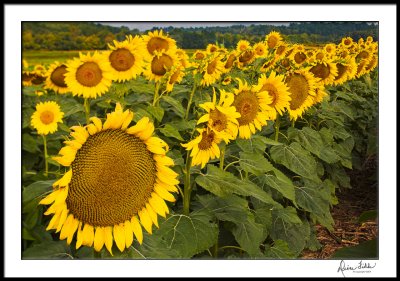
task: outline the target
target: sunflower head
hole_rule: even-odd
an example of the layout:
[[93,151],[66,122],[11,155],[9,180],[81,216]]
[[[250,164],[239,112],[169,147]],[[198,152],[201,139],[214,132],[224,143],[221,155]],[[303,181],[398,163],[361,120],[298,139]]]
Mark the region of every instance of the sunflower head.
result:
[[168,147],[164,141],[156,137],[152,137],[154,126],[147,117],[142,118],[136,125],[129,127],[134,114],[128,110],[123,111],[121,106],[117,104],[115,111],[108,114],[104,124],[98,117],[91,117],[92,122],[86,126],[72,126],[71,140],[65,141],[66,145],[59,152],[60,156],[53,158],[61,164],[69,168],[68,172],[54,184],[54,191],[39,203],[50,206],[45,214],[53,216],[46,230],[54,229],[60,233],[60,240],[67,239],[67,244],[71,243],[75,233],[77,233],[76,249],[82,245],[93,247],[96,251],[100,251],[104,245],[112,255],[112,246],[114,241],[120,251],[130,247],[135,237],[141,244],[143,239],[142,227],[151,234],[153,224],[158,227],[157,215],[165,217],[169,210],[165,201],[175,202],[175,197],[169,192],[176,192],[177,174],[168,166],[173,166],[173,160],[165,155]]
[[254,50],[251,48],[249,48],[241,53],[238,58],[238,66],[239,68],[243,68],[247,66],[253,62],[256,58],[256,54]]
[[258,57],[265,57],[263,56],[267,55],[268,51],[266,46],[264,42],[260,42],[256,43],[253,47],[254,53],[255,51],[255,56]]
[[237,52],[241,53],[245,51],[250,48],[250,42],[246,40],[241,40],[237,43],[236,50]]
[[205,85],[208,86],[215,82],[219,80],[221,76],[224,72],[224,64],[221,60],[221,58],[218,53],[214,53],[207,57],[207,58],[201,70],[200,71],[203,75],[201,82],[201,85]]
[[156,51],[154,56],[152,58],[150,63],[146,65],[146,70],[145,68],[144,74],[149,80],[160,81],[164,76],[167,73],[177,65],[179,64],[179,60],[175,52],[167,51],[169,52],[158,52]]
[[185,74],[184,67],[180,65],[178,65],[178,66],[171,69],[166,75],[167,75],[166,90],[167,92],[171,92],[175,83],[180,83],[182,80]]
[[224,73],[228,73],[235,65],[237,58],[236,52],[234,51],[232,51],[225,56],[225,60],[223,61],[224,65],[223,71]]
[[353,44],[353,39],[350,37],[344,37],[343,39],[342,37],[341,43],[343,47],[348,48],[352,46]]
[[152,57],[156,55],[156,53],[165,52],[169,52],[167,51],[174,52],[176,49],[176,41],[168,36],[163,34],[163,30],[156,30],[152,32],[150,32],[146,35],[143,36],[143,42],[145,47],[147,60],[150,61]]
[[85,55],[80,53],[78,58],[68,62],[65,75],[65,82],[74,96],[81,96],[85,98],[95,98],[105,93],[111,85],[113,77],[111,66],[106,56],[102,53],[95,51],[93,55],[89,53]]
[[333,82],[338,73],[338,71],[335,63],[328,61],[319,62],[317,61],[314,65],[310,67],[310,71],[318,81],[324,85],[331,85]]
[[277,46],[279,45],[282,40],[282,37],[280,33],[275,31],[271,31],[270,33],[266,35],[265,42],[266,40],[266,45],[267,45],[269,49],[273,49]]
[[49,133],[53,133],[57,131],[58,123],[63,123],[62,119],[64,114],[61,110],[59,105],[55,102],[51,101],[40,103],[36,105],[36,110],[31,117],[31,125],[37,130],[38,134],[43,135],[48,135]]
[[51,64],[47,72],[47,76],[45,86],[45,88],[50,89],[58,93],[63,94],[69,92],[68,86],[67,85],[65,81],[65,75],[67,72],[67,68],[66,64],[60,63],[56,61],[55,63]]
[[208,44],[206,48],[206,52],[209,53],[213,53],[218,51],[219,49],[219,47],[215,44]]

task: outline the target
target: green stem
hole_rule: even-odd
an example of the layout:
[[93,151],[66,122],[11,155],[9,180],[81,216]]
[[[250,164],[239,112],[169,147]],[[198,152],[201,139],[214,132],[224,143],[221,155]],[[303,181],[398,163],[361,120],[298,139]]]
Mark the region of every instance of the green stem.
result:
[[220,250],[232,248],[233,249],[237,249],[241,251],[243,251],[243,249],[239,247],[235,246],[224,246],[219,248]]
[[162,82],[156,82],[155,86],[155,90],[154,94],[153,101],[152,105],[155,106],[158,104],[159,96],[159,91],[161,83]]
[[42,135],[43,139],[44,147],[44,152],[45,168],[45,172],[44,174],[47,178],[48,174],[48,162],[47,157],[48,159],[47,148],[47,143],[46,136],[44,135]]
[[223,145],[220,152],[220,169],[223,170],[224,162],[225,151],[226,145],[223,144]]
[[183,202],[183,214],[185,215],[189,215],[190,209],[190,198],[192,189],[191,188],[190,178],[191,174],[190,175],[190,170],[192,159],[189,152],[187,152],[186,162],[185,171],[184,191]]
[[292,122],[292,128],[294,128],[295,123],[295,119],[293,119]]
[[191,92],[187,106],[185,117],[185,120],[189,119],[188,118],[189,113],[190,109],[190,108],[192,101],[196,88],[196,82],[194,82],[192,92]]
[[224,171],[226,171],[228,167],[232,165],[240,162],[240,160],[236,160],[238,161],[234,161],[230,163],[225,167]]
[[89,124],[90,120],[90,100],[87,98],[84,99],[85,118],[86,116],[86,124]]
[[280,116],[278,115],[275,121],[275,141],[278,141],[279,134],[280,122],[280,118],[279,118]]

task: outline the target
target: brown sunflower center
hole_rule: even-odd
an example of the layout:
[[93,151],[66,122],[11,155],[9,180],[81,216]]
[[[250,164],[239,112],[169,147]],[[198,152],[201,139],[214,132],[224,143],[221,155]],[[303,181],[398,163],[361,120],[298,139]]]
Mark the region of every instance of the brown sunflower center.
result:
[[31,81],[34,76],[33,74],[27,73],[23,73],[22,76],[22,80],[25,81]]
[[38,85],[39,85],[43,83],[46,79],[46,77],[39,74],[34,74],[34,75],[31,81],[33,83],[31,84]]
[[227,119],[226,115],[221,112],[217,109],[210,111],[210,118],[212,121],[212,128],[219,132],[225,130],[227,127]]
[[288,76],[286,79],[286,83],[288,87],[291,94],[290,108],[291,110],[295,110],[301,107],[307,98],[308,96],[309,89],[309,85],[307,80],[303,75],[299,74],[295,74]]
[[365,59],[369,57],[369,53],[366,51],[364,50],[360,52],[356,57],[356,61],[358,62],[363,59]]
[[45,110],[47,111],[43,111],[40,116],[40,119],[42,123],[47,125],[53,122],[54,120],[54,113],[51,111]]
[[197,60],[201,60],[204,59],[205,55],[202,53],[196,53],[195,56],[196,61]]
[[208,64],[207,69],[207,73],[211,75],[215,72],[217,65],[217,59],[215,59],[210,63]]
[[106,130],[89,137],[78,151],[72,165],[72,176],[66,201],[68,210],[79,220],[94,226],[112,226],[131,219],[145,204],[151,195],[156,178],[156,166],[151,153],[147,149],[145,143],[138,138],[120,130]]
[[275,36],[269,36],[267,41],[268,47],[271,49],[276,47],[274,46],[276,46],[278,42],[278,38]]
[[366,60],[362,60],[358,65],[357,68],[357,72],[356,74],[358,75],[363,71],[366,66],[367,62]]
[[286,49],[287,48],[283,45],[281,46],[279,46],[276,50],[276,54],[279,56],[283,54]]
[[180,70],[178,70],[174,72],[171,76],[168,83],[170,84],[174,84],[178,79],[179,78]]
[[173,60],[172,59],[169,55],[163,54],[159,57],[154,57],[151,63],[151,69],[152,73],[159,76],[163,76],[166,72],[170,70],[173,64]]
[[97,63],[93,62],[86,62],[80,66],[79,67],[76,72],[76,80],[81,84],[84,86],[89,87],[94,87],[98,85],[101,81],[103,76],[102,75],[102,71]]
[[263,48],[259,46],[259,47],[256,48],[256,53],[260,56],[264,54],[264,49]]
[[128,70],[133,66],[135,62],[135,58],[132,53],[128,50],[124,48],[119,49],[115,50],[110,54],[109,59],[112,67],[118,71],[124,71]]
[[215,46],[211,46],[210,51],[211,53],[217,51],[217,47]]
[[321,60],[325,59],[324,58],[324,53],[320,52],[316,54],[316,59]]
[[309,71],[313,73],[315,77],[320,78],[323,80],[327,78],[330,74],[330,70],[329,65],[325,65],[321,63],[318,63],[310,69],[311,70]]
[[157,37],[153,37],[148,41],[147,48],[148,52],[153,56],[155,51],[160,51],[165,50],[163,51],[168,51],[169,47],[169,44],[167,40],[163,38]]
[[252,50],[249,50],[245,51],[241,56],[240,54],[239,61],[240,62],[245,64],[251,61],[254,56],[254,52]]
[[297,64],[299,64],[303,63],[306,59],[307,58],[306,54],[305,54],[302,52],[298,52],[294,55],[294,59]]
[[241,115],[241,116],[238,120],[239,126],[246,125],[250,123],[256,118],[258,111],[259,106],[259,102],[256,95],[253,93],[249,91],[243,91],[236,95],[233,104],[233,106],[235,106],[237,113],[238,111]]
[[344,40],[344,44],[347,45],[349,45],[353,42],[351,40],[347,38],[347,39]]
[[64,88],[68,86],[67,85],[65,82],[65,75],[67,72],[65,64],[60,66],[56,67],[54,70],[51,74],[50,78],[51,80],[56,86]]
[[226,62],[224,67],[226,68],[224,69],[230,69],[233,65],[234,62],[236,58],[235,55],[231,54],[228,58]]
[[341,79],[346,72],[347,70],[347,66],[344,65],[340,63],[338,63],[336,64],[338,71],[338,73],[336,77],[335,76],[335,80],[337,80]]
[[211,147],[215,137],[215,133],[213,131],[207,132],[208,131],[203,131],[202,134],[202,138],[198,145],[199,149],[202,150],[206,150],[210,148]]
[[275,106],[276,102],[277,102],[278,92],[278,91],[275,86],[270,83],[265,83],[261,89],[261,91],[268,91],[268,93],[272,98],[271,106]]

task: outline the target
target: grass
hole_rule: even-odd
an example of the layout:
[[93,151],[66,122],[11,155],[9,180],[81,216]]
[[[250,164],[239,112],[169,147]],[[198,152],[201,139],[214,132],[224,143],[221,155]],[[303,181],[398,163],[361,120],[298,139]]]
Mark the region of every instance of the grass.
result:
[[49,51],[47,50],[43,51],[39,51],[35,50],[33,51],[23,51],[22,54],[23,59],[27,61],[29,65],[34,65],[39,64],[48,65],[56,61],[62,62],[66,62],[66,61],[75,57],[79,57],[79,52],[85,53],[89,51],[81,51],[77,50],[69,51]]

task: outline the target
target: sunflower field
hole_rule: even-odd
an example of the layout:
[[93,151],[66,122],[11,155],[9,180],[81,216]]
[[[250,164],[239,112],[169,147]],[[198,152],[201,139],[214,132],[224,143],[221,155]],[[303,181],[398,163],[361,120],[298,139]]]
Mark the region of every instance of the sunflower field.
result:
[[24,60],[22,70],[22,259],[298,259],[304,249],[317,250],[321,247],[316,234],[316,224],[333,231],[332,206],[340,203],[336,195],[337,190],[351,188],[348,170],[362,170],[366,159],[377,152],[378,76],[378,43],[370,36],[356,41],[349,37],[319,47],[288,43],[279,32],[266,33],[265,40],[254,44],[241,39],[234,50],[211,43],[202,50],[183,50],[162,29],[140,36],[128,35],[123,42],[113,41],[106,50],[80,52],[79,56],[67,61],[33,65]]

